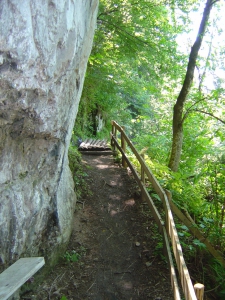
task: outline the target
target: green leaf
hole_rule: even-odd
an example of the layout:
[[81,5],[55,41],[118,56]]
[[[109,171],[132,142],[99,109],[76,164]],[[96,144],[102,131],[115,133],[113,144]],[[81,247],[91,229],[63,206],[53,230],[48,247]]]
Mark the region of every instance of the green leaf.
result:
[[160,196],[159,198],[158,194],[154,194],[156,193],[152,194],[152,198],[153,197],[159,201],[161,201]]
[[202,248],[206,248],[206,245],[198,240],[199,239],[194,239],[193,241],[193,245],[194,244],[199,247]]

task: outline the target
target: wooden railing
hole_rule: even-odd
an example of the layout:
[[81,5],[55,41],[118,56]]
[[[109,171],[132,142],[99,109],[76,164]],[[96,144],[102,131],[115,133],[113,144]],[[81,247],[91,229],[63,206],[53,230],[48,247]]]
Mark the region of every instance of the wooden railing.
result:
[[[162,234],[164,242],[164,250],[169,262],[171,278],[171,283],[175,300],[180,300],[181,298],[178,286],[175,269],[170,248],[170,243],[172,247],[184,295],[186,300],[203,300],[204,289],[204,285],[198,283],[193,286],[183,255],[181,245],[178,236],[166,191],[164,191],[142,157],[138,152],[124,131],[124,128],[120,126],[114,121],[112,121],[111,144],[113,150],[118,149],[122,155],[122,165],[130,168],[141,190],[142,197],[148,204],[155,220],[158,226],[159,232]],[[145,178],[146,176],[151,183],[153,188],[162,201],[165,213],[165,218],[163,221],[154,203],[145,186]],[[140,164],[141,172],[140,176],[126,155],[126,148],[127,144]],[[117,139],[117,131],[121,134],[121,143],[120,145]]]

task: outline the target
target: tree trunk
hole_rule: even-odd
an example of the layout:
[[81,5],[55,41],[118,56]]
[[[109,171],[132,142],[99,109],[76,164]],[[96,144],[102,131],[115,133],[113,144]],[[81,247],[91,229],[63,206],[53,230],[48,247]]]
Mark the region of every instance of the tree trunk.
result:
[[205,33],[209,17],[211,9],[213,5],[218,0],[207,0],[205,8],[203,14],[199,29],[195,42],[191,49],[188,65],[184,82],[179,95],[176,102],[174,106],[173,119],[173,136],[171,152],[170,156],[169,167],[172,171],[176,172],[178,169],[181,155],[183,139],[183,107],[189,93],[193,79],[196,62],[198,55],[199,50]]

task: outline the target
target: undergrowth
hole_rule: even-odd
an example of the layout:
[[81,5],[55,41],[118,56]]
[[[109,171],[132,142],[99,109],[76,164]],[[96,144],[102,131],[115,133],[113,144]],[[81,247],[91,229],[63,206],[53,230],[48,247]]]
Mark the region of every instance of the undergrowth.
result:
[[69,166],[72,173],[74,184],[74,190],[78,199],[78,200],[85,194],[89,194],[91,193],[88,186],[87,181],[87,176],[88,176],[82,164],[82,158],[80,153],[79,152],[77,147],[75,146],[70,146],[68,154],[69,160]]
[[[171,172],[168,167],[152,159],[147,155],[145,155],[145,161],[162,187],[164,189],[171,190],[173,197],[173,201],[181,211],[187,211],[192,217],[204,236],[211,241],[216,249],[218,246],[218,229],[216,221],[212,216],[212,204],[205,200],[201,185],[197,183],[194,184],[185,174]],[[205,244],[192,235],[188,228],[183,224],[174,216],[175,223],[185,259],[194,279],[201,282],[205,285],[205,289],[206,293],[214,292],[220,300],[224,299],[225,295],[225,270],[221,264],[208,254]],[[146,179],[146,186],[149,193],[154,201],[154,203],[161,215],[162,219],[164,219],[163,205],[160,198],[153,189],[150,182]],[[126,149],[130,160],[140,175],[141,172],[139,163],[135,156]],[[224,241],[220,234],[220,249],[224,252]],[[157,247],[161,250],[162,244],[158,243]]]
[[86,255],[86,248],[82,246],[79,246],[81,247],[77,250],[74,250],[74,249],[70,251],[69,250],[65,252],[64,256],[63,254],[63,259],[64,259],[69,263],[74,262],[78,262],[81,258],[82,257]]

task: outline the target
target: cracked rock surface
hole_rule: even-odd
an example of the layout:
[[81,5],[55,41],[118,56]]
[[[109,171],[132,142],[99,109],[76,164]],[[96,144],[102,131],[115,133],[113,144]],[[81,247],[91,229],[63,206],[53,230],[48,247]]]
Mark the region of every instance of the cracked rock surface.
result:
[[73,183],[68,164],[68,148],[82,90],[87,61],[91,50],[98,6],[98,0],[56,0],[43,1],[29,0],[1,0],[0,5],[0,268],[4,268],[21,256],[29,256],[42,255],[50,258],[49,251],[53,254],[55,249],[68,241],[71,231],[71,226],[76,199],[73,189]]

